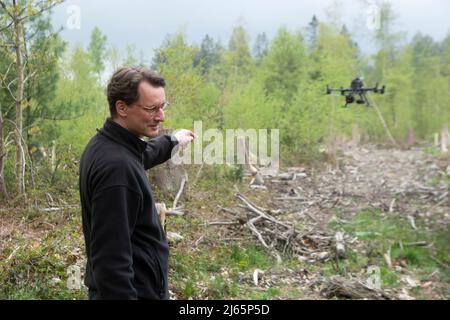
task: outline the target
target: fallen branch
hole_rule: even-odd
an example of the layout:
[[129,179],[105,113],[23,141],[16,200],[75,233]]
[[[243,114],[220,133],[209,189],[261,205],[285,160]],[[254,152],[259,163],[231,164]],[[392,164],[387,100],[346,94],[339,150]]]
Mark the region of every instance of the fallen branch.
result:
[[79,208],[79,206],[77,205],[70,205],[72,206],[56,207],[44,208],[40,208],[39,211],[46,212],[51,212],[60,211],[68,209]]
[[413,217],[409,215],[407,217],[411,226],[414,230],[417,230],[417,227],[415,223],[414,217]]
[[246,204],[248,209],[257,214],[261,217],[272,222],[276,224],[284,227],[288,229],[292,228],[291,227],[279,221],[267,214],[256,208],[256,206],[254,205],[247,199],[242,195],[240,194],[236,194],[236,197],[242,201]]
[[261,234],[257,229],[254,224],[256,222],[262,219],[262,217],[261,216],[252,219],[247,222],[247,225],[252,232],[258,239],[265,248],[270,251],[272,249],[267,244],[263,238]]
[[185,183],[186,183],[186,179],[184,177],[181,182],[180,188],[174,200],[172,207],[172,209],[176,209],[177,207],[177,203],[183,191]]
[[215,225],[239,225],[240,223],[236,221],[218,221],[216,222],[210,222],[202,224],[202,226],[205,226],[210,225],[208,226]]
[[170,209],[166,212],[166,216],[183,216],[185,213],[181,211],[172,209]]

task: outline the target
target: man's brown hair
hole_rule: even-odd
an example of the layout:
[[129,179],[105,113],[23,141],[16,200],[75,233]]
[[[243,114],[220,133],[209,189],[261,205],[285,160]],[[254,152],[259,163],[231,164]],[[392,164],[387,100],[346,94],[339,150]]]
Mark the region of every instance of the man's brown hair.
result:
[[107,95],[111,116],[114,117],[117,113],[116,106],[116,102],[120,100],[125,102],[126,105],[131,105],[139,100],[138,88],[141,82],[147,82],[155,87],[165,87],[166,84],[164,78],[152,70],[142,67],[123,67],[116,71],[113,75],[107,87]]

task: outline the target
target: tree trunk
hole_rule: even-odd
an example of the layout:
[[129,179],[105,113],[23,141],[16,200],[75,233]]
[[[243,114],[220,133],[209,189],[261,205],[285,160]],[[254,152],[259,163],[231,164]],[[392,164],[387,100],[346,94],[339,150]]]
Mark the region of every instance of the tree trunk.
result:
[[4,124],[1,107],[0,105],[0,198],[4,199],[8,199],[8,193],[6,187],[4,176],[4,162],[3,160],[6,155],[6,152],[4,142],[4,135],[3,124]]
[[[180,188],[183,179],[188,180],[187,173],[185,170],[183,165],[175,164],[171,159],[163,164],[160,165],[153,168],[148,171],[148,177],[154,189],[162,193],[160,194],[175,196]],[[160,135],[167,134],[171,134],[173,130],[167,129],[163,129],[160,131]]]
[[[22,39],[21,41],[22,27],[21,22],[17,16],[14,22],[14,31],[16,55],[17,79],[17,91],[15,107],[16,112],[15,119],[15,133],[16,155],[15,171],[16,173],[17,182],[16,188],[18,195],[23,195],[25,192],[24,178],[25,174],[24,165],[25,167],[25,156],[22,141],[22,105],[24,93],[24,69],[22,53]],[[16,1],[13,1],[13,5],[15,9],[17,8]]]

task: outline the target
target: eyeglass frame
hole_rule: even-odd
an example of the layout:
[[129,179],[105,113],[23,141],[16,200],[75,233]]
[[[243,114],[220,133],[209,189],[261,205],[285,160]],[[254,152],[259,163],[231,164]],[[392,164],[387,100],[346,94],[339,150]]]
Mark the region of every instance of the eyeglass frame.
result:
[[148,107],[137,104],[134,105],[137,106],[138,106],[150,115],[152,116],[156,115],[159,110],[165,111],[170,105],[170,103],[166,101],[162,106],[156,106]]

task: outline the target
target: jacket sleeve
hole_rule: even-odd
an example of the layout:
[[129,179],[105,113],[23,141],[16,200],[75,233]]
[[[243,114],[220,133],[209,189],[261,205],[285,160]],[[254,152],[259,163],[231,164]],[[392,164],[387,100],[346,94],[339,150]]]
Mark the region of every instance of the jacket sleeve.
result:
[[147,146],[144,155],[144,165],[145,171],[155,166],[165,162],[170,159],[172,155],[172,151],[177,144],[178,146],[178,141],[173,136],[167,135],[163,135],[156,138],[152,139],[147,142]]
[[93,199],[91,230],[90,252],[93,276],[94,277],[99,299],[119,299],[123,300],[132,299],[137,299],[137,293],[133,283],[134,277],[133,266],[132,249],[130,240],[136,221],[140,202],[140,196],[135,192],[124,186],[112,186],[97,192]]

